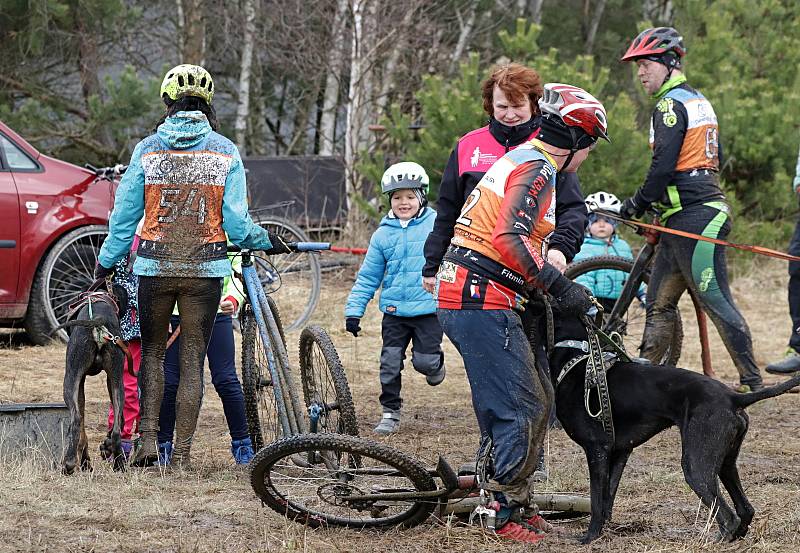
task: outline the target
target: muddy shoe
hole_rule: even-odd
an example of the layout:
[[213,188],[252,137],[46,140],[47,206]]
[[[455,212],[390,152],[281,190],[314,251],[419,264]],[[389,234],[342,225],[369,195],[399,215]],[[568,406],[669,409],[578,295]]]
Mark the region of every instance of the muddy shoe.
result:
[[526,521],[511,520],[519,517],[511,517],[513,511],[507,507],[504,507],[497,512],[497,528],[494,533],[502,538],[527,543],[538,543],[546,537],[543,529],[536,527],[541,525],[536,517],[529,519],[537,525],[535,526]]
[[381,435],[388,435],[399,431],[400,425],[400,410],[395,411],[390,411],[384,412],[382,418],[378,424],[374,429],[375,432]]
[[789,348],[786,353],[786,356],[780,361],[767,365],[765,369],[767,373],[782,375],[791,374],[800,370],[800,354],[792,348]]
[[246,437],[240,440],[232,440],[231,445],[231,451],[237,465],[248,465],[254,455],[254,451],[250,437]]
[[159,456],[155,439],[150,439],[143,436],[140,441],[139,445],[131,462],[131,466],[136,467],[147,467],[156,465],[159,460]]

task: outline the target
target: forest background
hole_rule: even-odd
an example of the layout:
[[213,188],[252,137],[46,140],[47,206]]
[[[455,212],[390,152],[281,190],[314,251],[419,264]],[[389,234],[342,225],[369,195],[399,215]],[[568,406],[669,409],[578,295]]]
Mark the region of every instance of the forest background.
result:
[[637,83],[633,66],[617,61],[639,30],[652,25],[672,25],[682,33],[688,52],[684,67],[690,84],[700,90],[716,108],[724,154],[723,185],[738,217],[733,240],[785,248],[799,207],[791,186],[800,140],[800,13],[794,0],[318,0],[311,2],[295,0],[0,0],[0,118],[46,153],[75,163],[112,164],[126,161],[136,143],[150,132],[164,108],[157,98],[163,72],[181,62],[202,64],[213,74],[217,93],[214,100],[223,133],[235,140],[243,155],[338,155],[344,159],[351,221],[377,218],[378,213],[369,202],[385,165],[400,160],[420,161],[432,177],[432,199],[451,149],[461,135],[486,123],[480,100],[480,82],[496,62],[515,61],[533,66],[545,80],[582,86],[602,100],[608,109],[612,144],[602,144],[579,172],[585,193],[604,188],[624,198],[641,184],[650,162],[647,138],[653,103]]

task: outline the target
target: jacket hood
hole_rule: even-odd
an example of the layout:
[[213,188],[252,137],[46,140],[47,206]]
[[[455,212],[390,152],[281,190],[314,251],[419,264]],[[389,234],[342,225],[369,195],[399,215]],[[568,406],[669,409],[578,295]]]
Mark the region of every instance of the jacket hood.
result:
[[[416,225],[421,223],[432,217],[436,217],[436,212],[429,207],[425,206],[417,216],[409,221],[408,226]],[[383,217],[379,226],[384,226],[382,225],[397,227],[402,227],[400,220],[392,214],[390,209],[390,213]]]
[[159,138],[171,148],[176,149],[187,149],[195,146],[202,142],[212,130],[210,125],[205,115],[199,111],[181,111],[169,117],[158,127],[157,132]]

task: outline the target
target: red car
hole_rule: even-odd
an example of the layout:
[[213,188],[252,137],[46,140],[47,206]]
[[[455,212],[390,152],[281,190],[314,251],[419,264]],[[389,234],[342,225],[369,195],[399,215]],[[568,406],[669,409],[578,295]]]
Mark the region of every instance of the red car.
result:
[[34,343],[43,344],[49,341],[51,331],[65,320],[68,306],[91,282],[97,254],[107,233],[107,226],[117,182],[99,179],[92,171],[43,155],[6,125],[0,121],[0,326],[14,326],[23,325]]

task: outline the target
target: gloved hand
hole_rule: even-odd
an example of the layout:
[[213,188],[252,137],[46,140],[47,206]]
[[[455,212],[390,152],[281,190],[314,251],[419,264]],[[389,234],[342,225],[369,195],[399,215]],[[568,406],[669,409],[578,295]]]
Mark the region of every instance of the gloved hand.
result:
[[268,237],[272,245],[270,249],[264,250],[265,255],[273,255],[290,253],[291,250],[285,241],[277,234],[271,231],[268,231]]
[[562,312],[576,316],[584,316],[590,308],[594,306],[589,293],[587,289],[581,285],[574,282],[561,274],[553,283],[547,291],[555,298],[557,307]]
[[350,333],[356,338],[361,330],[360,324],[360,318],[356,317],[346,317],[346,331]]
[[629,219],[640,218],[644,215],[645,209],[639,206],[636,202],[633,197],[631,197],[623,201],[619,214],[625,219]]
[[94,270],[94,276],[95,280],[103,280],[107,277],[114,274],[114,268],[107,268],[103,266],[98,262]]

